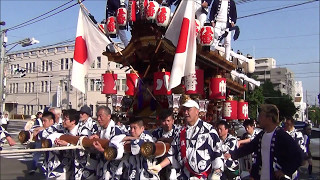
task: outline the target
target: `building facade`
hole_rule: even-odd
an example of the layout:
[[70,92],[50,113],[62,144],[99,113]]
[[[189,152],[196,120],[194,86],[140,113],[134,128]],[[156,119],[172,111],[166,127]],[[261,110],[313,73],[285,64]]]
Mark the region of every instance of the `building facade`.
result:
[[271,79],[270,75],[270,71],[272,68],[276,68],[276,60],[272,58],[258,58],[260,59],[255,59],[255,68],[254,75],[258,76],[257,77],[257,80],[263,83],[263,82]]
[[305,121],[306,119],[306,103],[304,101],[304,95],[303,90],[302,81],[295,81],[294,87],[295,91],[295,93],[294,104],[297,109],[297,111],[295,115],[294,116],[295,120],[301,121]]
[[295,97],[295,88],[294,73],[290,70],[287,68],[272,68],[270,71],[270,80],[273,85],[275,90],[279,90],[282,94],[286,94],[292,97],[293,100]]
[[[93,111],[94,116],[99,105],[106,105],[106,96],[101,93],[101,75],[110,70],[118,74],[117,86],[118,94],[123,94],[126,86],[126,76],[125,71],[120,69],[121,65],[113,62],[109,62],[106,56],[98,55],[97,56],[89,71],[86,79],[87,91],[85,95],[71,86],[72,62],[73,62],[74,44],[69,44],[65,45],[41,47],[34,49],[13,52],[7,54],[8,62],[5,67],[5,110],[12,115],[31,115],[49,106],[60,107],[65,110],[68,106],[78,110],[85,104],[91,107]],[[109,99],[109,104],[112,102]]]

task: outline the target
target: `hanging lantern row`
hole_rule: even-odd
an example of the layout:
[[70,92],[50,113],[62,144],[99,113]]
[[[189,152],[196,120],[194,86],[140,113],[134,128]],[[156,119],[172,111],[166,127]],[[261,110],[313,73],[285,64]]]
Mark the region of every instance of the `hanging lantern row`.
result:
[[115,38],[115,37],[117,33],[117,26],[121,29],[125,29],[128,23],[131,25],[135,22],[136,22],[136,14],[139,9],[139,11],[141,18],[141,19],[145,19],[151,22],[156,22],[158,26],[165,27],[167,27],[169,23],[171,15],[171,11],[169,7],[167,7],[164,3],[161,7],[156,1],[152,1],[144,0],[139,1],[139,6],[137,10],[137,2],[133,0],[129,0],[127,9],[124,4],[121,4],[119,8],[117,9],[116,14],[108,17],[106,23],[107,29],[106,27],[107,32],[110,37]]
[[248,102],[243,101],[245,100],[240,100],[239,102],[235,100],[229,99],[225,101],[223,107],[223,119],[229,120],[244,119],[248,119]]

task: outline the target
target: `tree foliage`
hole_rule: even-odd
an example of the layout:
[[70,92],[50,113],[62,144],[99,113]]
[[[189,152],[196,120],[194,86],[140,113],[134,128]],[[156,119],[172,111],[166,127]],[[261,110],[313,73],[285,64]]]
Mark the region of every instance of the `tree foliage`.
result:
[[257,87],[259,88],[255,88],[254,90],[247,93],[247,99],[249,106],[249,118],[252,119],[257,119],[257,109],[264,101],[263,92],[261,87]]
[[318,127],[320,123],[320,108],[315,106],[313,106],[309,108],[308,111],[308,117],[313,123],[316,127]]
[[273,85],[270,81],[266,81],[262,86],[264,99],[264,103],[269,104],[273,104],[277,106],[279,110],[279,112],[280,120],[284,120],[282,119],[286,117],[291,117],[296,113],[297,109],[294,104],[292,97],[288,96],[290,95],[283,94],[278,90],[274,90],[274,86]]

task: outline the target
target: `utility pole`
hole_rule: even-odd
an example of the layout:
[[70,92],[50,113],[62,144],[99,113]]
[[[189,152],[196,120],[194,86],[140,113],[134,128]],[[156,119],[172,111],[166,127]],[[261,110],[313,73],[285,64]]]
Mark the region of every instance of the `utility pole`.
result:
[[306,92],[306,120],[308,121],[309,120],[308,115],[308,100],[307,89]]
[[[69,107],[70,104],[70,83],[71,69],[73,68],[69,67],[68,73],[67,84],[67,109],[71,109],[69,108],[70,106]],[[71,65],[69,66],[72,66],[72,62]]]
[[4,94],[5,90],[4,83],[4,68],[5,58],[5,54],[6,48],[5,50],[7,39],[6,34],[6,30],[2,30],[1,33],[0,43],[1,47],[0,64],[0,112],[3,112],[5,108],[4,107]]

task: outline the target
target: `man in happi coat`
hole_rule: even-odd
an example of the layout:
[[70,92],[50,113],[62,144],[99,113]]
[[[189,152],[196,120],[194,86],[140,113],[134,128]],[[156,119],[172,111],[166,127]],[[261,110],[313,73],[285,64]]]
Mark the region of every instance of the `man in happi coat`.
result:
[[[220,148],[220,149],[222,152],[223,153],[228,153],[237,149],[237,138],[229,134],[229,130],[230,126],[226,121],[222,120],[218,122],[217,127],[219,136],[222,142]],[[227,158],[229,159],[224,159],[224,167],[225,165],[224,171],[221,178],[223,180],[225,180],[240,179],[239,168],[239,164],[238,160],[233,160],[235,159]]]
[[[59,151],[46,151],[45,154],[45,158],[42,166],[42,170],[43,170],[47,178],[50,178],[65,179],[64,176],[63,166],[61,166],[61,156]],[[43,127],[39,127],[34,130],[34,137],[36,134],[38,142],[39,141],[44,140],[48,138],[50,136],[56,133],[64,133],[63,128],[60,124],[55,124],[55,117],[53,113],[48,111],[49,112],[44,112],[43,115],[42,119]]]
[[221,142],[216,131],[213,126],[205,122],[199,118],[199,107],[198,103],[193,100],[187,100],[183,105],[183,112],[187,125],[183,127],[179,135],[175,137],[172,143],[167,157],[159,164],[155,166],[149,167],[150,171],[154,171],[156,173],[171,163],[174,163],[173,159],[175,158],[178,162],[181,168],[177,170],[178,175],[177,179],[220,179],[220,177],[224,167],[222,159],[222,154],[219,148]]
[[[79,118],[79,112],[74,109],[69,109],[63,112],[63,126],[65,130],[64,134],[69,135],[76,136],[77,134]],[[61,163],[64,167],[65,176],[65,179],[73,179],[75,178],[74,155],[75,151],[73,150],[62,150],[64,151],[60,151],[61,159]],[[58,146],[71,146],[71,144],[65,141],[58,138],[54,140],[55,145]]]
[[[180,133],[181,127],[181,126],[174,124],[173,111],[171,108],[169,109],[164,109],[160,112],[158,117],[161,122],[161,127],[157,129],[152,132],[153,142],[160,141],[167,143],[171,143],[175,136],[176,136]],[[174,170],[180,168],[178,167],[172,167],[172,165],[167,165],[160,173],[161,178],[164,174],[166,179],[176,179],[176,170]],[[174,164],[179,164],[177,163],[171,163]]]
[[121,130],[111,118],[111,111],[109,107],[105,106],[99,106],[97,112],[97,120],[101,128],[97,135],[90,136],[90,139],[100,138],[101,139],[106,139],[110,140],[109,146],[114,147],[117,151],[116,160],[108,161],[104,158],[103,153],[105,149],[101,145],[98,141],[94,141],[93,144],[94,148],[99,152],[96,153],[97,155],[98,162],[96,166],[96,178],[100,180],[115,179],[120,179],[122,172],[121,170],[118,170],[118,166],[123,155],[124,151],[123,147],[123,143],[120,144],[122,140],[125,136],[124,132]]
[[[89,153],[89,151],[81,150],[77,149],[75,153],[75,177],[77,180],[81,179],[85,179],[89,177],[95,176],[95,169],[94,164],[97,164],[98,160],[95,154],[96,153]],[[93,135],[97,133],[98,129],[98,127],[95,121],[91,118],[92,114],[92,112],[91,108],[86,105],[85,105],[80,108],[80,117],[78,129],[77,136],[84,136],[88,137]],[[87,164],[91,164],[94,166],[87,166]],[[85,176],[82,178],[83,174]],[[85,174],[82,173],[85,172]]]
[[270,104],[261,104],[259,111],[259,121],[260,127],[264,129],[249,143],[245,144],[229,154],[227,152],[224,156],[227,158],[237,159],[244,156],[255,152],[257,156],[250,173],[251,178],[259,180],[273,180],[282,178],[286,178],[290,179],[292,175],[298,168],[301,164],[303,159],[303,152],[296,142],[295,142],[291,136],[286,133],[283,129],[279,127],[279,112],[278,108],[274,105]]
[[157,161],[153,158],[147,159],[140,154],[140,148],[143,143],[148,142],[153,142],[152,136],[150,135],[148,131],[145,130],[143,120],[138,118],[133,117],[131,118],[130,119],[130,135],[126,136],[123,140],[125,142],[130,144],[131,146],[131,152],[130,154],[126,154],[126,156],[129,156],[128,161],[129,164],[125,164],[128,168],[128,179],[132,180],[147,179],[151,180],[155,180],[159,179],[159,176],[151,173],[148,170],[148,166],[149,164],[153,164]]

